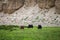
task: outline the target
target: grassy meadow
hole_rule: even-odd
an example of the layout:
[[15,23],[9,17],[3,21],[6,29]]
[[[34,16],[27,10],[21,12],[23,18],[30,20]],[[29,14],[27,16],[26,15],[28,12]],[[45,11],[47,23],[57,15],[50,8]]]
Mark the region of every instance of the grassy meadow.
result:
[[7,30],[1,29],[0,32],[0,40],[60,40],[60,28],[58,27],[44,27],[41,29],[37,29],[37,27],[33,27],[35,28],[26,28],[22,29],[18,28],[14,28],[14,30]]

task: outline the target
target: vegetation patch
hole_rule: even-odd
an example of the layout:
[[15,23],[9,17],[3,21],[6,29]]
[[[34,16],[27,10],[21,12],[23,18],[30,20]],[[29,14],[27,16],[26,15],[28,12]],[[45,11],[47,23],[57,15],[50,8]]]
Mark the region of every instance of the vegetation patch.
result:
[[44,27],[41,29],[36,28],[38,27],[31,28],[27,28],[21,29],[17,27],[16,26],[16,30],[11,31],[7,30],[0,30],[0,40],[60,40],[60,28],[58,27]]
[[16,28],[20,27],[16,25],[0,25],[0,31],[2,29],[7,30],[11,30],[15,28]]

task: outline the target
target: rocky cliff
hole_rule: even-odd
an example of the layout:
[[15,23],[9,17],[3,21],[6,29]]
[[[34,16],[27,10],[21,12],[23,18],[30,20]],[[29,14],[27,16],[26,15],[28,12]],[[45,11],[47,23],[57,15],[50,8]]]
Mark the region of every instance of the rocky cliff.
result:
[[[59,4],[60,2],[57,0],[9,0],[5,1],[7,0],[4,1],[0,0],[0,25],[4,24],[9,25],[23,25],[21,24],[26,25],[31,24],[36,25],[41,24],[43,26],[60,26],[60,15],[57,13],[60,13],[59,9],[60,11],[59,7],[60,9]],[[5,14],[6,13],[8,14]]]
[[3,11],[5,13],[9,13],[10,14],[17,10],[23,6],[24,6],[24,5],[28,7],[35,6],[37,3],[38,5],[41,9],[47,9],[51,8],[55,6],[56,8],[56,12],[59,13],[60,13],[59,11],[60,9],[59,4],[60,6],[60,0],[0,0],[0,11]]
[[24,0],[1,0],[0,3],[1,3],[0,6],[0,11],[3,11],[5,13],[9,13],[10,14],[14,12],[20,8],[24,5]]
[[55,1],[56,13],[59,13],[60,15],[60,0],[57,0]]
[[55,0],[37,0],[38,2],[39,7],[43,9],[44,9],[47,8],[45,9],[51,8],[55,6]]

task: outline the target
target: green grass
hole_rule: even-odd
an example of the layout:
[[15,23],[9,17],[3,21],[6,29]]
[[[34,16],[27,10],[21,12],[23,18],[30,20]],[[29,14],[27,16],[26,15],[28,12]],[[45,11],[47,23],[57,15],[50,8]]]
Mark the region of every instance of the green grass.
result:
[[0,40],[60,40],[60,28],[57,27],[53,28],[55,27],[49,28],[50,27],[47,28],[45,27],[41,29],[34,28],[32,29],[33,28],[28,29],[28,28],[23,29],[15,28],[17,29],[12,31],[8,30],[0,30]]

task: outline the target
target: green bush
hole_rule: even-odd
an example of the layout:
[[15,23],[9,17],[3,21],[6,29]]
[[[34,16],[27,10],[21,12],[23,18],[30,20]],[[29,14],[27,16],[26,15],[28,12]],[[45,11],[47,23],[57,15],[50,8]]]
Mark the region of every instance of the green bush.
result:
[[20,26],[14,25],[0,25],[0,29],[9,30],[13,30],[13,28],[18,28]]

